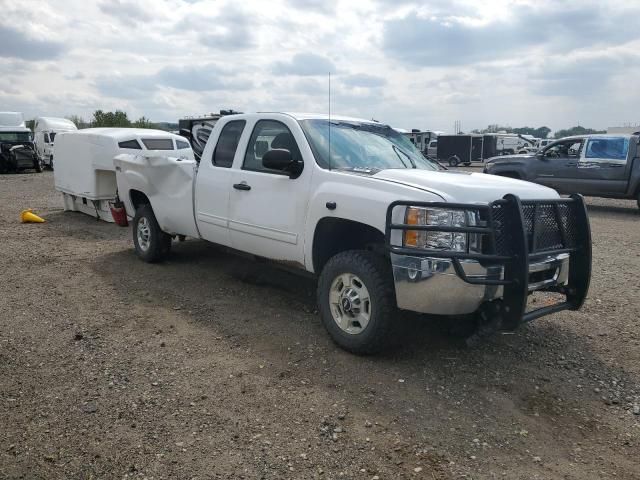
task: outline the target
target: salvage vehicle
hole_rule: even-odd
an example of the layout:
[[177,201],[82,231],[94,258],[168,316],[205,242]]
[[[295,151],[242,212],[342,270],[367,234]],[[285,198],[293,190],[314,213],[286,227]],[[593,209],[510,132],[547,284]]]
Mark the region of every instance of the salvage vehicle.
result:
[[496,157],[486,161],[484,173],[520,179],[551,187],[564,194],[579,194],[598,197],[636,200],[640,209],[640,160],[639,135],[619,134],[621,135],[594,134],[588,135],[567,137],[553,142],[532,155]]
[[[425,158],[406,137],[389,126],[365,120],[309,114],[259,113],[223,116],[215,124],[199,162],[168,157],[151,162],[139,156],[123,154],[114,159],[119,194],[132,218],[133,242],[137,256],[147,262],[158,262],[170,253],[173,238],[195,237],[310,273],[318,278],[317,299],[322,321],[333,340],[343,349],[360,354],[377,352],[386,346],[396,325],[398,309],[448,317],[453,323],[463,317],[476,319],[478,328],[515,329],[521,324],[558,311],[579,309],[587,296],[591,267],[590,227],[582,197],[562,198],[552,189],[527,182],[476,173],[444,170],[437,162]],[[535,292],[552,292],[557,301],[536,309],[529,308],[528,298]]]
[[43,168],[42,162],[36,153],[31,132],[27,127],[0,127],[0,173],[19,172],[23,170],[32,169],[38,172],[42,172]]
[[53,169],[54,147],[55,138],[58,133],[78,130],[76,126],[72,121],[64,118],[44,117],[39,117],[34,120],[34,140],[36,151],[44,166]]

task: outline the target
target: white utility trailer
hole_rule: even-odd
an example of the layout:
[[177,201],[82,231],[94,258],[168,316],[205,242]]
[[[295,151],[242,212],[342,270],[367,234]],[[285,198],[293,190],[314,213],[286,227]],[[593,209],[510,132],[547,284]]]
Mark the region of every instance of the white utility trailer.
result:
[[156,157],[171,157],[194,160],[193,152],[189,143],[181,136],[159,130],[127,128],[93,128],[57,134],[55,142],[56,162],[54,173],[55,189],[63,193],[64,207],[65,211],[78,211],[108,222],[114,222],[110,207],[117,199],[117,188],[114,161],[114,157],[125,153],[139,156],[142,163]]

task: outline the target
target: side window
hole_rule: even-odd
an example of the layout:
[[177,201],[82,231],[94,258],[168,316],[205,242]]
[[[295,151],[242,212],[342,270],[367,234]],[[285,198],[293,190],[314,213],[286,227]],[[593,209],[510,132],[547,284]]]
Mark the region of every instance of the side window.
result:
[[142,149],[140,145],[137,140],[128,140],[130,141],[126,141],[120,142],[118,143],[119,148],[134,149]]
[[574,140],[572,141],[568,141],[555,144],[549,148],[545,152],[545,156],[553,158],[559,158],[576,157],[580,156],[581,148],[582,150],[583,140]]
[[621,137],[598,137],[589,139],[586,147],[585,156],[586,159],[598,159],[611,161],[613,163],[624,163],[626,162],[629,145],[629,138]]
[[152,139],[142,139],[143,143],[148,150],[174,150],[173,141],[171,138],[154,138]]
[[224,126],[221,132],[212,157],[212,164],[218,167],[229,168],[232,166],[236,150],[242,133],[246,123],[244,120],[237,120],[235,121],[231,121]]
[[186,149],[190,148],[190,144],[188,142],[180,140],[176,140],[176,148],[177,150]]
[[262,157],[268,151],[274,149],[284,149],[290,151],[294,160],[303,161],[296,142],[292,134],[286,125],[278,121],[270,120],[261,120],[256,123],[248,145],[243,164],[243,169],[257,171],[282,174],[282,172],[265,168],[262,163]]
[[48,135],[48,133],[44,133],[44,142],[46,143],[50,143],[49,133]]

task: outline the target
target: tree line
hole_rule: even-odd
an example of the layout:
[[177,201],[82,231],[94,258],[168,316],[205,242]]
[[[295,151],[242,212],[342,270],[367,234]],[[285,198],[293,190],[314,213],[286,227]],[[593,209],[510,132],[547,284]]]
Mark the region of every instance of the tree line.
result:
[[143,128],[154,129],[159,128],[158,125],[152,122],[144,116],[134,121],[130,120],[126,112],[119,110],[113,112],[109,111],[97,110],[93,113],[93,118],[88,122],[78,115],[71,115],[66,118],[74,123],[79,129],[86,128],[109,127],[136,128]]
[[[474,130],[470,133],[494,133],[503,132],[524,135],[531,135],[535,137],[544,139],[549,137],[549,135],[552,131],[549,127],[545,126],[535,128],[533,127],[525,127],[513,128],[509,126],[503,126],[496,124],[491,124],[487,128]],[[607,133],[605,130],[598,130],[590,128],[586,128],[581,126],[574,126],[574,127],[559,130],[554,133],[554,137],[555,139],[576,135]]]

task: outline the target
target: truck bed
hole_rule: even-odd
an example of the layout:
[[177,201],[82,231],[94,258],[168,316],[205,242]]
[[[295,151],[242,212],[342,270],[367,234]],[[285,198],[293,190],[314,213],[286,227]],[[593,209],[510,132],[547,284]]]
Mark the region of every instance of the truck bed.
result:
[[194,217],[193,192],[197,168],[197,164],[195,160],[172,157],[123,154],[114,158],[119,196],[125,204],[128,216],[135,216],[135,202],[136,192],[144,192],[149,200],[161,229],[170,234],[200,237]]

